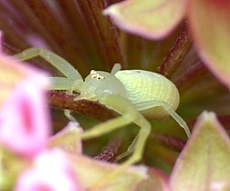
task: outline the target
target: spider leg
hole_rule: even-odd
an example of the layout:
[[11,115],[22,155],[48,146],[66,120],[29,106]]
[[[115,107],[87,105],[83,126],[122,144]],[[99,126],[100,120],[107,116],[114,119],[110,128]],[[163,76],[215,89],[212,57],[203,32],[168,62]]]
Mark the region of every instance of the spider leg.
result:
[[73,80],[68,78],[62,77],[50,77],[52,84],[52,85],[51,89],[54,90],[64,90],[68,92],[66,93],[72,94],[74,90],[79,90],[83,82],[81,79],[77,80]]
[[[79,88],[82,84],[82,80],[72,80],[68,78],[62,77],[50,77],[52,82],[52,85],[51,89],[54,90],[64,90],[70,95],[72,95],[74,90],[79,89]],[[70,121],[75,122],[76,122],[76,120],[71,114],[72,111],[68,110],[69,109],[64,109],[64,114]]]
[[146,110],[152,108],[161,106],[166,112],[168,112],[169,115],[184,129],[188,137],[190,136],[190,132],[189,128],[184,120],[172,109],[170,105],[165,102],[161,101],[153,100],[154,101],[149,101],[141,103],[135,104],[136,109],[141,112],[142,110]]
[[[62,74],[67,77],[51,77],[51,79],[52,85],[51,90],[63,90],[67,91],[68,94],[72,94],[74,90],[79,90],[82,84],[83,84],[83,80],[81,76],[77,70],[69,63],[61,57],[50,51],[45,49],[33,47],[28,49],[27,49],[18,54],[17,54],[13,56],[20,60],[25,60],[33,58],[39,56],[46,60],[47,61],[62,73]],[[72,116],[70,111],[66,109],[65,108],[64,113],[67,118],[72,121],[75,121],[74,117]]]
[[133,151],[133,154],[123,163],[114,171],[112,172],[103,179],[102,180],[97,182],[90,187],[94,188],[97,187],[102,184],[107,180],[111,178],[115,175],[123,170],[128,166],[133,164],[140,160],[143,154],[144,149],[147,138],[150,133],[151,127],[150,123],[137,111],[132,103],[127,99],[117,95],[107,95],[101,98],[100,98],[99,102],[109,108],[112,109],[122,115],[116,118],[100,124],[87,131],[80,135],[81,139],[86,139],[100,136],[111,131],[122,127],[133,122],[139,126],[140,126],[140,130],[138,135],[135,139],[133,144],[132,142],[132,147],[131,152],[129,151],[125,152],[125,157]]
[[121,65],[119,63],[115,63],[111,71],[112,76],[113,75],[119,71],[121,70]]
[[61,57],[50,51],[45,49],[35,47],[29,48],[13,56],[20,60],[26,60],[39,56],[46,60],[47,61],[56,68],[64,75],[68,78],[75,80],[82,79],[82,78],[78,71],[69,63]]
[[52,88],[50,89],[55,90],[68,90],[72,88],[72,83],[73,85],[74,81],[68,78],[62,77],[50,77],[50,78],[52,82]]
[[118,161],[122,159],[123,158],[124,158],[132,153],[135,149],[135,147],[137,143],[138,137],[140,135],[137,135],[134,140],[133,140],[131,144],[128,148],[126,152],[123,153],[117,157],[116,156],[116,161]]

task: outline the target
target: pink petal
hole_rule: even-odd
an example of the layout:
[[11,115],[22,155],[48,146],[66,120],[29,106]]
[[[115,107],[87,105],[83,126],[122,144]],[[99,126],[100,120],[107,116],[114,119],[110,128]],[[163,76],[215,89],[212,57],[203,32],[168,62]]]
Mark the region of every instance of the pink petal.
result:
[[45,97],[45,93],[44,87],[41,87],[41,81],[45,81],[44,76],[37,75],[32,78],[25,79],[25,80],[18,84],[10,96],[3,105],[0,112],[0,142],[10,149],[17,153],[29,156],[35,154],[44,148],[48,137],[50,133],[50,123],[49,114],[47,108],[46,109],[47,103]]
[[49,148],[54,148],[56,147],[61,148],[67,151],[75,153],[82,153],[82,142],[79,138],[79,136],[83,131],[83,130],[80,126],[80,124],[76,121],[70,121],[63,129],[54,135],[49,138],[48,144]]
[[190,0],[188,8],[188,16],[190,27],[194,40],[194,42],[199,54],[205,63],[208,68],[212,71],[214,75],[226,85],[230,88],[230,55],[229,57],[230,51],[230,0]]
[[120,28],[131,33],[139,35],[145,38],[152,39],[159,39],[164,37],[170,33],[176,26],[180,22],[184,15],[186,6],[187,0],[132,0],[127,0],[120,3],[115,4],[109,7],[103,11],[104,14],[111,16],[115,24]]
[[173,191],[170,189],[168,177],[160,170],[155,168],[148,168],[148,172],[149,178],[147,179],[141,183],[140,184],[137,190],[140,191],[149,191],[153,190],[160,191]]
[[182,191],[186,190],[193,191],[197,191],[218,190],[216,188],[222,186],[228,186],[225,181],[229,182],[230,172],[230,142],[229,137],[227,133],[217,119],[216,115],[214,113],[204,111],[199,117],[194,127],[192,134],[183,150],[178,158],[171,174],[170,181],[171,186],[174,191]]
[[78,191],[82,190],[79,185],[74,173],[73,169],[72,169],[70,164],[67,160],[64,154],[59,150],[55,150],[51,151],[47,151],[42,153],[35,159],[34,163],[34,167],[23,172],[18,179],[16,185],[15,191]]
[[[0,31],[0,45],[3,45],[2,44],[2,38],[3,34],[1,30]],[[0,52],[2,52],[2,47],[0,46]]]
[[[111,175],[110,173],[114,171],[119,168],[119,164],[115,164],[104,162],[87,157],[83,155],[77,155],[74,153],[68,153],[68,158],[71,163],[80,182],[86,190],[99,191],[103,190],[104,191],[123,191],[140,190],[144,190],[136,188],[139,187],[144,188],[139,184],[144,183],[148,184],[147,179],[149,178],[148,173],[148,167],[141,165],[135,166],[131,166],[122,170],[118,173]],[[164,180],[155,173],[153,174],[157,176],[157,179],[154,185],[161,185]],[[112,177],[107,176],[110,174]]]
[[47,88],[48,86],[48,82],[47,78],[43,77],[45,76],[44,72],[39,71],[38,69],[34,69],[34,68],[26,64],[27,63],[20,62],[13,58],[0,51],[0,102],[0,107],[4,102],[11,94],[12,91],[17,84],[22,80],[26,78],[30,78],[35,80],[33,80],[38,86],[42,86],[43,88]]

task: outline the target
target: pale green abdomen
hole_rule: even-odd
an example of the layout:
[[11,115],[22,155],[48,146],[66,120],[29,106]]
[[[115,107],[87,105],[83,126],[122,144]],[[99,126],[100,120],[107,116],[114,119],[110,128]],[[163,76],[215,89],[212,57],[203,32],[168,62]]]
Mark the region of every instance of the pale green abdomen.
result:
[[[174,110],[176,110],[178,106],[180,97],[179,98],[179,93],[175,85],[169,80],[163,76],[159,74],[147,71],[139,70],[123,70],[116,73],[115,75],[124,85],[127,92],[128,98],[132,101],[134,105],[145,102],[154,100],[166,102]],[[161,107],[156,107],[149,109],[145,110],[139,110],[142,114],[149,118],[156,119],[160,119],[165,118],[170,115]]]

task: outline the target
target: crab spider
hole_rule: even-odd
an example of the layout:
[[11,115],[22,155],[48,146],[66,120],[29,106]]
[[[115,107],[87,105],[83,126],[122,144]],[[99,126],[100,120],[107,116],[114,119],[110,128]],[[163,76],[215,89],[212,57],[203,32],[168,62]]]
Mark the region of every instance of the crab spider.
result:
[[100,136],[111,131],[122,127],[133,122],[139,126],[140,130],[137,136],[127,151],[117,158],[120,159],[134,152],[121,166],[123,168],[136,162],[141,159],[147,138],[150,133],[150,123],[145,119],[163,119],[170,116],[176,120],[179,125],[183,128],[188,136],[191,134],[185,121],[174,111],[177,109],[180,99],[179,93],[175,85],[170,80],[159,74],[152,72],[141,70],[120,70],[121,68],[120,64],[115,64],[110,73],[102,71],[91,71],[84,81],[78,71],[71,66],[67,61],[55,54],[47,50],[39,48],[30,48],[14,56],[21,60],[29,59],[38,56],[40,56],[46,60],[60,71],[66,77],[52,77],[53,84],[52,89],[55,90],[77,91],[81,94],[75,100],[85,99],[98,102],[115,111],[120,114],[120,116],[98,125],[80,135],[81,139],[86,139]]

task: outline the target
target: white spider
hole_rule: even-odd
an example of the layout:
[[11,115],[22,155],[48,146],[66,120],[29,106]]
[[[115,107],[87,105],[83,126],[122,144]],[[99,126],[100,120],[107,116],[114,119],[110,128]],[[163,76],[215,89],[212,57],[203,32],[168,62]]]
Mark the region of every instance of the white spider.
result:
[[100,136],[111,131],[122,127],[133,122],[140,127],[139,133],[127,151],[118,157],[119,160],[133,152],[133,154],[123,163],[122,168],[132,164],[141,159],[146,141],[151,129],[150,123],[145,119],[163,119],[172,116],[185,131],[188,137],[190,134],[189,128],[185,122],[175,111],[177,109],[180,99],[179,93],[175,85],[165,77],[157,73],[141,70],[120,70],[120,64],[115,64],[110,73],[102,71],[91,71],[84,81],[78,71],[71,66],[67,61],[55,54],[47,50],[38,48],[30,48],[14,56],[23,61],[37,56],[40,56],[46,60],[59,70],[66,77],[52,77],[53,83],[52,90],[65,90],[70,92],[75,91],[79,92],[81,94],[75,99],[85,99],[98,102],[115,111],[121,115],[121,116],[100,124],[85,132],[81,135],[81,139],[86,139]]

